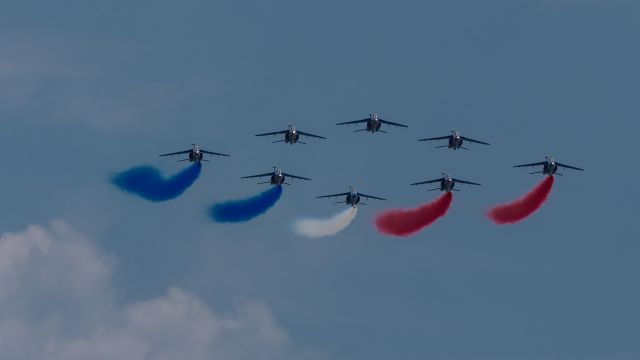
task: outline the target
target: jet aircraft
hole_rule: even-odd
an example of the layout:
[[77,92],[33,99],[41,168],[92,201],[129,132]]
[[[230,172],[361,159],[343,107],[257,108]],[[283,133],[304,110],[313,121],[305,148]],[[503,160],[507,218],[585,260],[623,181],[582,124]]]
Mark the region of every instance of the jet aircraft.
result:
[[459,191],[458,189],[454,189],[456,183],[480,186],[481,184],[473,182],[457,179],[446,173],[442,173],[443,177],[431,180],[413,183],[410,185],[419,185],[436,183],[440,183],[440,187],[427,190],[428,191],[432,191],[437,190],[449,192],[454,191]]
[[564,174],[557,173],[558,167],[564,168],[582,171],[584,171],[584,169],[564,164],[556,162],[553,157],[545,156],[546,161],[540,162],[532,163],[517,165],[513,167],[530,167],[543,166],[542,170],[538,171],[531,172],[530,174],[536,174],[541,173],[548,176],[552,176],[555,174],[560,175]]
[[285,134],[284,140],[273,141],[273,143],[283,142],[292,145],[298,142],[302,144],[306,144],[305,142],[299,141],[299,136],[305,136],[313,138],[326,139],[326,137],[316,135],[300,131],[290,124],[287,130],[258,134],[254,135],[259,137],[264,136]]
[[379,132],[386,133],[388,132],[380,129],[382,124],[394,126],[407,128],[408,126],[403,124],[387,121],[382,119],[378,117],[376,113],[371,113],[369,117],[361,120],[349,121],[345,122],[337,123],[337,125],[346,125],[366,123],[366,129],[355,130],[354,132],[367,131],[372,133]]
[[469,150],[468,148],[462,146],[465,141],[472,143],[487,145],[491,145],[490,144],[482,141],[476,140],[462,136],[461,136],[459,131],[452,130],[450,135],[445,136],[428,138],[420,139],[417,141],[433,141],[448,140],[448,145],[436,146],[436,148],[442,148],[447,147],[454,150],[462,148],[462,149]]
[[204,154],[214,155],[219,156],[229,157],[230,155],[226,154],[213,152],[201,149],[198,145],[192,143],[192,149],[176,152],[164,154],[160,155],[160,157],[164,157],[177,155],[188,154],[188,158],[184,159],[178,160],[178,162],[185,161],[194,162],[209,161],[211,160],[204,159]]
[[269,184],[275,186],[280,186],[284,184],[289,185],[291,184],[285,182],[287,177],[296,179],[307,180],[311,181],[311,179],[304,177],[294,175],[283,172],[282,170],[274,166],[272,172],[262,174],[247,176],[242,177],[242,179],[269,177],[270,177],[269,181],[261,182],[258,184]]
[[336,198],[341,196],[345,196],[345,200],[336,202],[333,204],[338,204],[345,203],[351,207],[355,207],[359,204],[366,205],[365,203],[360,203],[361,198],[373,199],[378,200],[386,200],[386,199],[374,196],[358,193],[355,188],[349,185],[349,192],[329,195],[319,196],[316,198],[332,198],[332,197]]

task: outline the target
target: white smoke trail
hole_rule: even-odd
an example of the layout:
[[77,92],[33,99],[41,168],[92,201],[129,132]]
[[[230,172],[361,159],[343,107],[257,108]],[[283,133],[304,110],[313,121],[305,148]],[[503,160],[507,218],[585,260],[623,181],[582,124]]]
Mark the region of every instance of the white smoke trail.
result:
[[297,220],[293,225],[293,229],[297,234],[315,238],[334,235],[346,228],[357,215],[357,207],[351,207],[328,219],[305,219]]

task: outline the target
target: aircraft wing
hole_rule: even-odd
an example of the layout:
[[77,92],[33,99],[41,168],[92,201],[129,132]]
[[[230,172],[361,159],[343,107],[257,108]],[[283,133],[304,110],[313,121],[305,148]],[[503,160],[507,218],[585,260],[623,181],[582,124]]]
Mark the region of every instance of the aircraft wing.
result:
[[584,169],[568,165],[564,164],[563,164],[556,162],[556,165],[560,167],[572,169],[582,171],[584,171]]
[[243,179],[256,178],[260,178],[268,176],[271,176],[275,173],[271,172],[268,172],[270,173],[267,173],[255,175],[240,177]]
[[451,138],[451,135],[447,135],[449,136],[444,136],[428,138],[420,139],[417,141],[433,141],[446,140]]
[[388,200],[386,199],[374,196],[367,195],[362,193],[357,193],[359,196],[370,199],[382,200],[386,200],[384,201]]
[[304,132],[298,130],[297,132],[301,135],[309,137],[317,138],[322,139],[326,139],[326,137],[316,135]]
[[298,176],[285,173],[283,173],[284,176],[296,179],[304,180],[308,180],[310,181],[311,179],[303,177]]
[[330,198],[335,197],[346,196],[350,194],[348,193],[341,193],[337,194],[328,195],[320,196],[315,197],[317,198]]
[[481,141],[472,139],[467,137],[461,136],[461,140],[462,139],[469,142],[474,143],[486,145],[490,145],[491,144]]
[[191,152],[193,150],[184,150],[186,151],[182,151],[170,153],[160,155],[160,157],[171,156],[176,155],[187,154]]
[[408,128],[408,126],[403,124],[392,122],[380,119],[378,119],[381,123],[394,126]]
[[475,185],[480,186],[481,184],[473,182],[457,179],[453,178],[453,181],[457,183],[467,184],[471,185]]
[[271,132],[265,133],[257,134],[254,136],[264,136],[275,135],[284,134],[288,132],[288,130],[285,130],[281,131]]
[[542,166],[548,163],[545,161],[541,162],[532,163],[517,165],[513,166],[517,168],[520,167],[529,167],[538,166]]
[[366,119],[352,121],[342,122],[335,124],[338,125],[348,125],[353,124],[366,123],[371,119],[369,118],[364,118]]
[[204,150],[199,150],[203,153],[211,155],[222,156],[228,157],[231,155],[226,154],[213,152]]
[[437,183],[441,182],[444,178],[439,178],[435,179],[426,181],[418,182],[410,184],[411,185],[422,185],[426,184]]

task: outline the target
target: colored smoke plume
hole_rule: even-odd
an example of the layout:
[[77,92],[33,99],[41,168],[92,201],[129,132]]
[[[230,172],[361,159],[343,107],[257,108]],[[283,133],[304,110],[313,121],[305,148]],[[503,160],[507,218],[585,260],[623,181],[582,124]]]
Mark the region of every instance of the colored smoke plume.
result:
[[248,198],[235,200],[231,200],[215,204],[210,209],[209,214],[212,219],[217,222],[229,222],[231,223],[248,221],[264,213],[273,206],[280,198],[283,190],[281,186],[275,186],[255,196]]
[[315,238],[327,236],[332,236],[345,229],[357,215],[357,207],[350,207],[328,219],[305,219],[297,220],[293,225],[293,229],[297,234],[309,237]]
[[492,221],[499,225],[516,223],[525,219],[539,209],[547,199],[552,189],[554,181],[554,176],[549,176],[539,183],[527,194],[511,203],[500,205],[495,207],[488,212],[487,215]]
[[384,234],[396,236],[409,236],[428,226],[446,214],[452,202],[452,193],[448,192],[432,202],[425,204],[417,208],[406,210],[402,209],[390,210],[378,215],[375,220],[375,224],[378,230]]
[[112,178],[112,183],[122,190],[139,196],[147,200],[154,202],[165,201],[173,199],[179,196],[194,183],[201,173],[201,163],[195,163],[165,180],[156,168],[149,166],[141,166],[132,168],[118,174]]

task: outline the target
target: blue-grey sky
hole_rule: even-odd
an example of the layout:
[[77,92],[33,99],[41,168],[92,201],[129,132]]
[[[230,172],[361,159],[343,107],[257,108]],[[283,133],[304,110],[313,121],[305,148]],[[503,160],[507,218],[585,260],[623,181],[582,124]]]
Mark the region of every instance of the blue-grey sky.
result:
[[[640,357],[639,227],[633,224],[639,209],[637,145],[640,72],[640,3],[631,0],[343,1],[91,1],[36,2],[4,0],[0,14],[0,140],[4,170],[0,179],[0,234],[0,341],[0,350],[7,359],[257,359],[635,359]],[[112,174],[138,164],[152,164],[170,175],[183,167],[156,154],[188,148],[190,142],[233,156],[206,162],[200,179],[180,199],[154,205],[119,191],[107,182]],[[484,185],[457,193],[447,216],[413,238],[399,239],[378,235],[371,223],[376,213],[388,207],[412,207],[437,196],[408,183],[437,176],[443,171]],[[206,207],[217,200],[253,195],[265,187],[239,177],[267,171],[274,165],[314,180],[287,187],[280,202],[265,216],[245,224],[217,224],[207,220]],[[536,215],[516,226],[496,227],[482,216],[489,206],[518,197],[541,179],[511,165],[541,160],[547,154],[587,170],[558,177],[549,201]],[[390,200],[361,208],[351,227],[334,237],[306,240],[290,231],[291,221],[300,216],[330,216],[343,208],[313,197],[345,190],[348,185]],[[445,135],[452,127],[493,144],[489,147],[474,146],[472,151],[446,151],[415,140],[423,137]],[[373,110],[386,119],[408,124],[409,129],[391,129],[389,134],[355,133],[334,123],[362,118]],[[288,123],[328,138],[294,146],[276,144],[252,134],[285,128]]]

